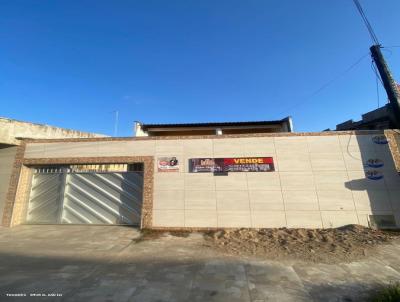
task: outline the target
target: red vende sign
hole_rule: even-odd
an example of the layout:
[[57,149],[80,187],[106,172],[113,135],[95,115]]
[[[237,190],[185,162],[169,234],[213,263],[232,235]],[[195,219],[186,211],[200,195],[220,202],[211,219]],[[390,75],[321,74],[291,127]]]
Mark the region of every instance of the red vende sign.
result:
[[231,165],[235,165],[254,164],[273,164],[273,158],[271,157],[250,157],[248,158],[224,158],[224,164]]

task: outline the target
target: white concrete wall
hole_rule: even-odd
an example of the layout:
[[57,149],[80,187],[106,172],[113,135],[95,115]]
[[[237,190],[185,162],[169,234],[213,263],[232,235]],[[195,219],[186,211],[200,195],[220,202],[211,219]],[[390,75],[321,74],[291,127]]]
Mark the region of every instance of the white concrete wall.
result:
[[8,144],[13,145],[19,145],[20,141],[15,138],[30,138],[37,139],[41,138],[45,139],[66,138],[77,138],[100,137],[105,137],[106,135],[91,133],[68,129],[50,126],[48,125],[25,122],[0,117],[0,143]]
[[[106,156],[130,156],[145,155],[158,157],[167,156],[176,156],[180,162],[180,172],[159,173],[155,166],[153,225],[157,227],[332,227],[353,223],[368,225],[368,214],[394,214],[400,227],[400,178],[396,171],[388,145],[377,145],[372,140],[373,135],[328,135],[322,136],[231,138],[168,140],[149,140],[101,142],[55,143],[29,143],[26,150],[26,158],[40,158]],[[247,156],[273,156],[276,172],[244,173],[231,173],[227,176],[215,176],[210,173],[188,173],[188,159],[202,157],[245,157]],[[384,161],[384,167],[378,169],[385,175],[382,180],[371,180],[365,177],[364,162],[371,158],[378,158]]]

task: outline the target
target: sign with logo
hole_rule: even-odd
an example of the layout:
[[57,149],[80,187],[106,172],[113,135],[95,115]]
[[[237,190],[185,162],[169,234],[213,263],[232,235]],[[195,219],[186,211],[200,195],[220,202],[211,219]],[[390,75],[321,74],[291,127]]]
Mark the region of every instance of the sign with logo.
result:
[[175,157],[162,157],[158,158],[158,172],[178,172],[179,170],[179,162],[177,158]]
[[366,177],[369,179],[374,180],[378,180],[383,179],[384,176],[383,176],[382,172],[381,172],[377,170],[368,170],[370,171],[366,171]]
[[373,142],[376,144],[380,144],[380,145],[384,144],[388,144],[388,141],[385,135],[377,135],[373,137],[372,138]]
[[383,167],[384,165],[383,161],[377,158],[375,159],[368,159],[365,164],[366,167],[377,168]]
[[244,158],[201,158],[189,159],[189,172],[195,173],[202,172],[268,172],[275,171],[274,166],[273,157],[246,157]]

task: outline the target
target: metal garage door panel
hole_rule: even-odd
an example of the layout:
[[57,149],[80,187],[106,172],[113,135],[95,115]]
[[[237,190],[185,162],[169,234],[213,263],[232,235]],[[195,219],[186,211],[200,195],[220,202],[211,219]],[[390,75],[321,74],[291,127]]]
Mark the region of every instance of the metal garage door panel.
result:
[[63,193],[65,178],[65,173],[56,173],[42,174],[36,173],[33,177],[27,216],[27,222],[32,223],[58,223],[61,215]]
[[120,173],[68,173],[66,184],[63,208],[62,223],[99,224],[140,224],[142,200],[143,172],[122,172]]

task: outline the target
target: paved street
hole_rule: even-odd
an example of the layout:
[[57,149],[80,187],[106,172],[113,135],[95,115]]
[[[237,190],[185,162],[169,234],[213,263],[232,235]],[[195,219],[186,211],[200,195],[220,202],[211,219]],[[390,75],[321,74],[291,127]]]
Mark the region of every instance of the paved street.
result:
[[[400,243],[381,247],[378,253],[363,261],[336,265],[265,261],[223,255],[205,246],[201,235],[194,234],[187,238],[170,235],[157,239],[136,242],[140,232],[136,229],[127,227],[93,226],[20,226],[10,229],[0,228],[0,285],[1,301],[198,301],[258,301],[365,301],[369,291],[378,285],[400,280]],[[29,297],[30,294],[58,294],[63,296],[57,297]],[[7,297],[7,294],[27,294],[27,298]]]

